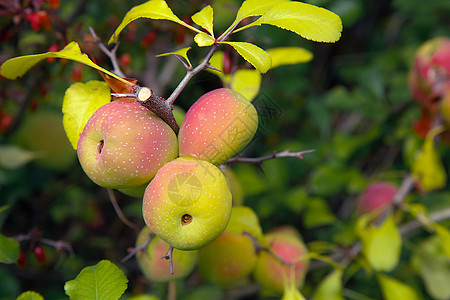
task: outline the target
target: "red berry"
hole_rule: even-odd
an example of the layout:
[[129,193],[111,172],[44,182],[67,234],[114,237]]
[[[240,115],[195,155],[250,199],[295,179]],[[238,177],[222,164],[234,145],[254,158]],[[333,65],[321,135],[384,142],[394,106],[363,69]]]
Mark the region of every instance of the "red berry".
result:
[[126,53],[122,54],[119,58],[120,63],[125,67],[129,67],[131,64],[132,59],[130,54]]
[[44,250],[40,245],[36,245],[33,250],[33,252],[37,260],[41,263],[45,262],[46,258],[46,256]]
[[156,39],[157,35],[156,31],[150,31],[149,33],[145,35],[146,36],[142,39],[141,46],[144,48],[146,48],[150,46],[155,39]]
[[51,30],[52,26],[52,23],[50,17],[47,12],[47,11],[42,10],[42,11],[37,12],[39,19],[39,25],[45,30]]
[[27,20],[30,24],[32,28],[34,31],[38,31],[40,28],[40,18],[38,13],[36,12],[30,12],[25,16]]
[[48,1],[50,4],[51,8],[56,9],[60,6],[60,1],[58,0],[48,0]]
[[230,53],[224,52],[223,59],[223,70],[224,74],[230,74],[232,70],[232,63],[231,58],[229,54]]
[[82,77],[82,69],[78,68],[74,68],[72,72],[72,76],[71,76],[73,81],[81,81]]
[[17,261],[17,265],[20,267],[24,267],[26,264],[26,258],[25,253],[21,250],[20,249],[19,256],[19,257]]
[[6,132],[11,126],[14,120],[14,117],[10,114],[2,114],[4,115],[0,116],[0,131],[2,132]]

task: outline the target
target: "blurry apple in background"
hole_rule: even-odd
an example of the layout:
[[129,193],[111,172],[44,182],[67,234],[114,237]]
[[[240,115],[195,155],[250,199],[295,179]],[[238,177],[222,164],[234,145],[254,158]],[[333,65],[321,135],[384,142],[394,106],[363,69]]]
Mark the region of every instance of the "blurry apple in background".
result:
[[17,131],[12,138],[13,142],[22,148],[36,152],[39,158],[34,161],[39,166],[55,171],[66,171],[73,166],[76,159],[75,153],[64,131],[62,120],[63,117],[61,113],[55,110],[42,108],[35,112],[29,112],[25,117]]
[[273,232],[269,232],[266,236],[266,240],[269,245],[270,250],[274,254],[271,254],[267,251],[260,251],[257,263],[253,275],[256,282],[260,284],[264,291],[270,294],[282,295],[285,287],[285,283],[289,282],[293,284],[297,289],[301,287],[308,269],[309,261],[306,257],[307,249],[303,242],[300,238],[300,234],[294,230],[279,230],[275,229]]
[[[151,281],[161,282],[165,282],[173,280],[182,279],[188,276],[194,268],[197,262],[197,251],[183,251],[174,249],[172,256],[173,262],[173,274],[170,273],[170,264],[169,260],[163,258],[166,254],[170,246],[170,245],[165,242],[156,236],[153,236],[146,248],[142,251],[137,252],[136,257],[139,266],[144,275]],[[139,247],[147,241],[152,233],[151,229],[146,225],[140,232],[137,238],[136,247]]]
[[382,211],[393,203],[394,197],[397,192],[397,187],[389,182],[374,182],[367,187],[363,193],[359,196],[357,206],[357,210],[360,215],[376,211],[382,212]]
[[127,189],[141,186],[149,182],[155,175],[157,170],[166,163],[176,158],[178,149],[176,136],[171,127],[153,113],[135,101],[126,99],[121,99],[106,104],[99,108],[89,120],[80,136],[77,147],[77,152],[80,163],[86,174],[97,184],[104,187],[116,189]]

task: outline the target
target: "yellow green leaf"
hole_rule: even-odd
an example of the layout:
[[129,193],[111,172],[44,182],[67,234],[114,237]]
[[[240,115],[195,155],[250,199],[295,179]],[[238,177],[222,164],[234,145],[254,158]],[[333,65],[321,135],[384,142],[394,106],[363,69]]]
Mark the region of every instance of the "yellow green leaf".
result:
[[202,32],[195,35],[194,40],[200,48],[201,47],[210,46],[214,44],[215,43],[215,39],[209,35],[203,32]]
[[193,22],[206,30],[213,36],[214,36],[213,29],[213,8],[209,5],[205,7],[200,11],[192,16],[191,18]]
[[134,7],[129,11],[126,14],[120,25],[119,25],[108,42],[108,44],[115,43],[118,41],[118,37],[121,31],[130,23],[137,19],[141,18],[158,19],[162,19],[172,21],[188,28],[195,31],[199,32],[201,31],[187,24],[177,17],[168,6],[164,0],[152,0],[139,5]]
[[214,74],[215,74],[221,78],[223,80],[224,75],[223,70],[223,59],[224,55],[223,51],[216,51],[211,58],[209,62],[211,67],[212,67],[218,70],[216,70],[208,68],[207,70]]
[[63,118],[63,125],[70,142],[75,150],[76,150],[79,137],[89,119],[97,109],[107,103],[111,101],[110,89],[107,83],[100,81],[90,81],[86,83],[80,83],[80,82],[72,84],[66,91],[64,97],[62,109],[64,115]]
[[248,17],[256,16],[260,16],[266,12],[270,9],[284,2],[286,2],[289,0],[245,0],[242,4],[238,12],[235,20],[232,24],[236,24]]
[[17,297],[17,299],[15,300],[44,300],[44,297],[40,294],[36,292],[32,291],[27,291],[22,293]]
[[283,278],[284,282],[284,288],[283,295],[281,299],[282,300],[305,300],[304,296],[302,295],[296,286],[294,278],[295,278],[294,272],[294,268],[292,266],[290,269],[291,274],[288,277],[285,273]]
[[436,233],[440,238],[442,242],[442,248],[443,252],[446,256],[450,257],[450,230],[447,228],[439,224],[435,224],[434,228],[436,232]]
[[269,54],[265,51],[257,46],[253,44],[245,42],[221,42],[227,44],[233,47],[240,55],[257,69],[261,73],[266,73],[270,69],[271,65],[271,58]]
[[446,173],[439,155],[434,146],[434,137],[443,131],[443,127],[436,127],[429,131],[426,137],[421,151],[416,156],[412,166],[412,174],[414,178],[426,192],[436,189],[444,187],[446,183]]
[[299,47],[277,47],[279,48],[274,48],[267,50],[272,59],[272,64],[271,69],[283,65],[288,65],[293,64],[304,63],[309,61],[313,58],[313,54],[309,51],[303,48]]
[[257,70],[249,69],[241,69],[236,71],[231,78],[230,88],[242,94],[247,100],[251,101],[258,93],[260,89],[261,81],[261,74]]
[[87,55],[81,52],[79,45],[75,42],[71,42],[63,49],[57,52],[48,52],[40,54],[21,56],[10,59],[3,63],[0,70],[1,75],[9,79],[16,79],[24,75],[34,65],[47,58],[63,58],[79,62],[89,66],[98,70],[127,84],[131,84],[131,83],[120,77],[99,66],[89,59]]
[[342,270],[336,269],[326,276],[319,285],[315,291],[314,300],[343,300],[342,293],[342,274],[343,274]]
[[381,274],[378,274],[377,277],[379,283],[385,300],[419,300],[422,298],[418,294],[412,287],[397,280]]
[[240,31],[252,26],[258,26],[265,24],[276,26],[286,30],[292,31],[297,34],[307,39],[319,42],[335,42],[340,39],[342,28],[342,22],[338,15],[328,10],[313,5],[295,1],[290,1],[276,6],[266,12],[256,21],[238,29],[234,32]]
[[186,47],[173,52],[164,53],[157,55],[156,56],[156,57],[160,57],[172,55],[176,55],[180,56],[185,59],[189,66],[192,66],[190,61],[187,55],[187,52],[192,48],[190,47]]
[[402,242],[400,234],[395,223],[393,215],[391,214],[386,218],[381,226],[378,227],[370,223],[371,216],[368,214],[360,217],[357,222],[356,226],[356,230],[362,244],[362,253],[366,258],[374,270],[379,271],[390,271],[395,268],[398,263],[401,249]]

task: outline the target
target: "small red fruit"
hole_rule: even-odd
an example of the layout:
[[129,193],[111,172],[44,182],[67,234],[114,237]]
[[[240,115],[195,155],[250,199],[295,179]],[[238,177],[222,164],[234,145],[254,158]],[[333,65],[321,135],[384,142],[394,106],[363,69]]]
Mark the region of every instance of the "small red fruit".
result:
[[4,114],[0,116],[0,131],[2,132],[6,132],[11,126],[14,120],[14,117],[10,114]]
[[19,256],[19,257],[17,261],[17,265],[20,267],[24,267],[26,264],[26,258],[25,253],[21,250],[20,249]]
[[33,252],[37,260],[41,263],[45,262],[46,258],[45,252],[43,248],[39,245],[36,245],[33,250]]
[[38,31],[40,28],[40,18],[38,13],[36,12],[31,12],[27,14],[26,15],[25,17],[30,24],[32,28],[34,31]]
[[123,54],[119,57],[119,61],[123,67],[129,67],[131,65],[132,59],[130,54],[129,53],[125,53]]

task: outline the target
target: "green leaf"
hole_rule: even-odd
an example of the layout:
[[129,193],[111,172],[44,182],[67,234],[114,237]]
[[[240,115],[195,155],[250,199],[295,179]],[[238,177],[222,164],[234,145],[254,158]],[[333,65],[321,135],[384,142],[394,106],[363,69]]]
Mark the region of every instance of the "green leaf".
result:
[[435,235],[430,238],[423,240],[414,251],[412,259],[412,265],[419,274],[424,283],[426,291],[428,292],[433,299],[442,300],[450,299],[450,285],[448,284],[450,276],[450,258],[445,255],[442,250],[443,246],[440,237]]
[[318,42],[336,42],[341,37],[342,25],[341,19],[337,15],[330,11],[316,6],[300,2],[291,1],[289,2],[283,3],[269,10],[260,17],[259,19],[252,23],[242,27],[234,32],[240,31],[253,26],[259,26],[264,24],[276,26],[286,30],[292,31],[306,39]]
[[14,263],[16,263],[19,257],[19,254],[20,250],[18,241],[13,238],[7,237],[1,234],[0,235],[0,262],[9,264]]
[[16,169],[21,167],[33,160],[42,156],[41,153],[24,149],[14,145],[0,145],[0,167],[8,169]]
[[401,282],[397,280],[381,274],[378,274],[377,277],[379,283],[385,300],[420,300],[421,298],[413,288],[408,285]]
[[215,39],[209,35],[203,32],[202,32],[195,35],[194,40],[200,48],[201,47],[210,46],[214,44],[215,43]]
[[258,93],[260,91],[261,81],[262,80],[261,75],[258,70],[240,69],[235,72],[231,78],[230,88],[242,94],[248,101],[252,101],[252,100]]
[[22,293],[17,297],[17,299],[15,300],[44,300],[44,297],[40,294],[36,292],[32,291],[27,291]]
[[270,69],[271,65],[271,58],[269,54],[265,51],[257,46],[253,44],[245,42],[221,42],[227,44],[233,47],[240,55],[257,69],[261,73],[266,73]]
[[446,256],[450,257],[450,230],[447,228],[439,224],[435,224],[434,227],[435,230],[437,235],[439,236],[442,242],[442,246],[443,252]]
[[209,62],[211,67],[212,67],[218,70],[216,70],[209,68],[207,70],[212,73],[217,75],[218,76],[222,79],[225,76],[223,72],[223,59],[224,55],[223,51],[216,51],[211,58]]
[[118,37],[120,33],[128,24],[137,19],[141,18],[158,19],[162,19],[172,21],[188,28],[197,32],[202,32],[187,24],[177,17],[168,6],[164,0],[152,0],[139,5],[134,7],[129,11],[126,14],[120,25],[119,25],[108,42],[108,44],[115,43],[118,41]]
[[271,69],[282,65],[288,65],[293,64],[304,63],[309,61],[313,58],[313,54],[309,51],[303,48],[299,47],[280,47],[274,48],[267,50],[267,52],[271,56],[272,62]]
[[89,119],[98,108],[111,101],[110,89],[107,83],[100,81],[90,81],[86,83],[82,83],[78,82],[71,85],[66,91],[64,97],[62,109],[64,115],[63,118],[63,123],[66,134],[74,149],[76,150],[79,137]]
[[213,27],[213,8],[209,5],[205,7],[200,11],[192,16],[191,18],[193,22],[203,28],[213,36],[214,36]]
[[240,7],[233,25],[237,24],[244,19],[248,17],[256,16],[260,16],[272,8],[284,2],[286,2],[289,0],[247,0],[242,3],[241,7]]
[[334,215],[331,212],[325,200],[321,198],[311,198],[308,203],[306,209],[305,215],[303,219],[304,225],[308,228],[313,228],[333,223],[336,220]]
[[100,299],[107,300],[118,300],[127,288],[128,280],[122,270],[108,260],[103,260],[94,266],[87,267],[82,270],[75,279],[67,282],[64,287],[66,294],[73,300],[96,300]]
[[192,65],[187,55],[187,53],[191,48],[192,47],[188,47],[184,48],[177,50],[173,52],[163,53],[155,56],[158,57],[162,57],[172,55],[176,55],[181,57],[185,59],[189,66],[193,66]]
[[342,293],[342,277],[343,273],[342,270],[336,269],[325,277],[319,285],[315,291],[314,300],[343,300]]
[[71,42],[63,49],[57,52],[48,52],[40,54],[21,56],[10,59],[3,63],[0,70],[1,75],[9,79],[16,79],[24,75],[34,65],[47,58],[61,58],[76,61],[85,64],[121,81],[130,85],[131,83],[120,77],[99,66],[89,59],[87,55],[81,52],[78,43],[74,42]]
[[434,137],[443,131],[443,127],[439,126],[434,128],[427,134],[421,151],[416,156],[412,166],[412,174],[414,178],[426,192],[436,189],[445,187],[446,181],[446,172],[438,153],[434,147]]
[[377,227],[373,224],[370,224],[371,214],[360,216],[356,225],[356,231],[362,243],[362,253],[367,259],[374,270],[381,271],[392,271],[397,265],[399,260],[402,242],[400,234],[397,228],[392,214],[388,216],[381,226]]

